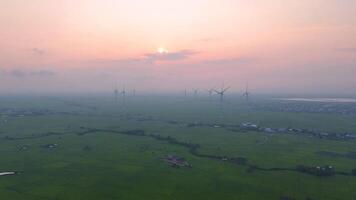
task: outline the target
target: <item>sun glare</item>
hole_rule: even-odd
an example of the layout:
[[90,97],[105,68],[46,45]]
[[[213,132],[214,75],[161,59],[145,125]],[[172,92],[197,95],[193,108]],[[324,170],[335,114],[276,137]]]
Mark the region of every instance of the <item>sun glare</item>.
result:
[[158,53],[162,54],[163,53],[167,53],[167,50],[165,48],[161,47],[160,46],[157,50]]

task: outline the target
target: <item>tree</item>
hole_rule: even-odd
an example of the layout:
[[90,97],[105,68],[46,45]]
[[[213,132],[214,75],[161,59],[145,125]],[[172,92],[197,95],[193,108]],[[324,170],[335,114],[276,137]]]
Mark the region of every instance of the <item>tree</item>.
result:
[[356,169],[352,169],[351,174],[354,176],[356,176]]

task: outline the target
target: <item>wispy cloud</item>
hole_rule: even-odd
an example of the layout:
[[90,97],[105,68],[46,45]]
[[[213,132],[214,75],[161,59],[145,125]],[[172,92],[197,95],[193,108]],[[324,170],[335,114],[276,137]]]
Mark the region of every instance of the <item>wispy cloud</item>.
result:
[[26,74],[24,71],[16,69],[12,69],[14,70],[6,71],[3,73],[7,76],[9,76],[18,78],[22,78],[27,76],[27,72]]
[[182,50],[174,52],[156,53],[148,53],[143,55],[136,58],[116,59],[99,59],[87,61],[91,64],[106,64],[111,66],[114,65],[122,67],[125,66],[139,66],[143,64],[147,65],[148,64],[153,64],[158,61],[177,61],[186,59],[198,53],[198,52],[191,50]]
[[155,62],[156,61],[173,61],[182,60],[187,58],[193,55],[199,53],[191,50],[180,50],[182,51],[173,52],[159,53],[155,53],[145,54],[144,58],[142,59]]
[[32,48],[31,51],[33,54],[38,55],[42,55],[46,52],[42,49],[36,48]]
[[249,63],[253,62],[257,60],[256,58],[248,57],[241,57],[237,58],[224,58],[218,59],[206,60],[202,62],[206,64],[219,65],[236,65]]
[[202,38],[204,39],[200,39],[199,41],[204,42],[209,42],[218,41],[218,38]]
[[354,48],[340,48],[336,49],[337,51],[342,52],[356,52],[356,47]]
[[48,70],[40,70],[36,71],[31,71],[29,74],[29,75],[34,76],[46,77],[55,76],[56,74],[55,72]]
[[49,77],[56,76],[56,73],[52,71],[48,70],[27,70],[17,69],[13,69],[11,70],[2,70],[2,75],[4,76],[18,78],[38,77]]

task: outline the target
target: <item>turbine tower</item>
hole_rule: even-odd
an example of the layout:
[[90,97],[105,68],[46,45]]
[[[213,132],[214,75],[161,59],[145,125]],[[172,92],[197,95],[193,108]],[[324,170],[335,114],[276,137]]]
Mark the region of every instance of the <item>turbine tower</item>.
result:
[[221,90],[215,90],[214,88],[215,93],[219,95],[220,96],[220,100],[222,103],[224,96],[225,92],[230,88],[230,86],[225,88],[224,85],[224,83],[221,88]]
[[208,90],[207,91],[209,95],[209,97],[211,97],[214,91],[214,88]]
[[197,97],[198,93],[198,89],[194,89],[194,97]]
[[212,98],[212,95],[214,91],[214,88],[212,88],[208,90],[207,91],[209,95],[209,99],[211,102]]
[[125,86],[123,86],[123,90],[119,93],[122,95],[123,101],[125,104],[126,92]]
[[119,92],[117,88],[117,86],[114,90],[114,97],[116,103],[118,100]]
[[115,84],[114,95],[114,101],[117,102],[119,97],[119,89],[118,91],[117,83]]
[[187,94],[187,89],[185,89],[184,91],[184,95],[186,98]]
[[245,91],[242,96],[246,98],[246,101],[250,100],[249,99],[250,91],[249,93],[248,87],[248,83],[247,83]]

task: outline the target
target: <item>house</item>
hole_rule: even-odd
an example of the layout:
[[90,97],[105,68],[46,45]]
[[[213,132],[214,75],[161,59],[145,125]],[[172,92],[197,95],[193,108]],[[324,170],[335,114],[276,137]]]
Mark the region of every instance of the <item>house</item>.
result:
[[59,147],[58,146],[58,144],[45,144],[47,145],[42,145],[43,148],[51,149]]
[[168,155],[163,159],[166,163],[170,164],[173,167],[178,167],[176,168],[185,167],[191,167],[191,166],[184,158],[173,155]]
[[273,133],[276,131],[272,128],[270,128],[266,127],[268,128],[263,128],[263,131],[269,133]]
[[241,128],[248,130],[258,130],[259,126],[255,124],[248,122],[244,123],[242,123],[241,126]]
[[280,132],[287,132],[287,128],[278,128],[277,131]]

